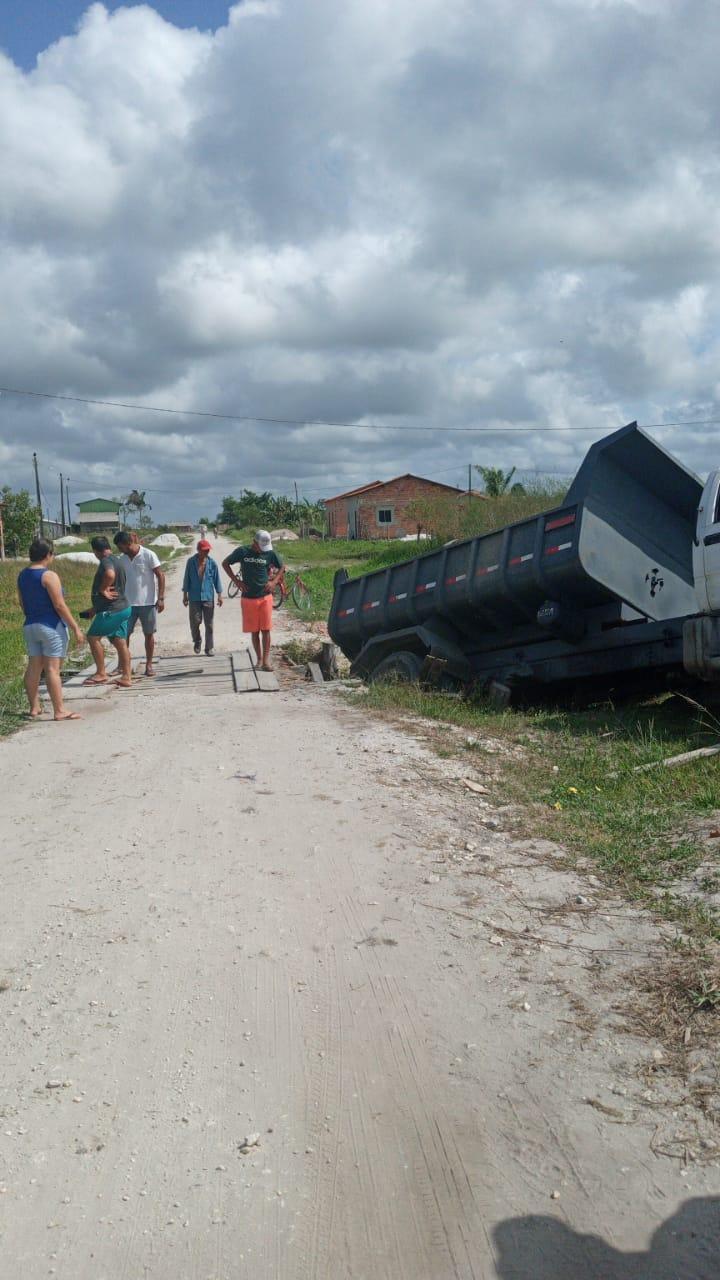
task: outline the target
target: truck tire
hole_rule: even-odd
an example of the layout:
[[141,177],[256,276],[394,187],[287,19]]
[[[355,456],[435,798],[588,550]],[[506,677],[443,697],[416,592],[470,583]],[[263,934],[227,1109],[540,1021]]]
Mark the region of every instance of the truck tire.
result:
[[386,681],[401,683],[415,683],[419,681],[423,660],[420,656],[411,651],[398,651],[387,656],[375,667],[370,676],[370,682]]

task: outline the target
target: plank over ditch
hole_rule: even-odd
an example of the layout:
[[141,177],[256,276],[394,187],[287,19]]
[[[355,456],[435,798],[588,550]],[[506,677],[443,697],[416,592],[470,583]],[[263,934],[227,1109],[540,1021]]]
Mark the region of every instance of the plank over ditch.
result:
[[255,666],[254,656],[248,647],[246,649],[234,652],[231,656],[233,676],[236,692],[245,692],[260,691],[267,692],[280,690],[276,675],[272,672],[261,671]]
[[254,670],[254,663],[249,649],[246,648],[239,651],[233,652],[231,656],[234,669],[239,670]]
[[260,691],[253,665],[247,650],[237,651],[231,654],[232,671],[235,690],[238,693]]
[[268,672],[255,668],[255,674],[260,691],[266,692],[279,691],[279,685],[277,677],[274,672]]

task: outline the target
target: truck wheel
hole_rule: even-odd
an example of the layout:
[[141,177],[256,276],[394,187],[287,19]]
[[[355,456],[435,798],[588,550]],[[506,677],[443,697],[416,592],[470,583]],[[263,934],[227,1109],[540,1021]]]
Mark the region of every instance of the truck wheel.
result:
[[399,651],[389,655],[378,664],[371,673],[370,679],[372,683],[383,681],[403,683],[418,683],[423,663],[422,657],[410,651]]

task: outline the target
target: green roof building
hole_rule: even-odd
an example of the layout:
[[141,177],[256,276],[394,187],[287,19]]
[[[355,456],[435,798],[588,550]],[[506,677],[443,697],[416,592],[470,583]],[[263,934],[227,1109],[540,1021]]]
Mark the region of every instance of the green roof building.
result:
[[120,524],[120,500],[114,499],[96,498],[76,503],[79,513],[76,523],[83,532],[97,532],[116,529]]

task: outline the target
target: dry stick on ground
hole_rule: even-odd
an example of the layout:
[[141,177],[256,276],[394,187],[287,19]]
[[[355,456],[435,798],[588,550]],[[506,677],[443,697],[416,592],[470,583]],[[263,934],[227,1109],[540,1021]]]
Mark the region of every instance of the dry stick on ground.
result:
[[613,952],[627,955],[642,956],[646,958],[657,958],[659,950],[654,952],[630,950],[624,947],[592,947],[560,940],[545,938],[532,934],[509,929],[472,916],[469,913],[450,908],[415,900],[419,904],[429,909],[439,911],[466,919],[476,925],[482,925],[491,930],[494,934],[503,935],[521,942],[534,942],[545,945],[556,946],[566,949],[577,949],[591,954],[597,954]]
[[632,772],[644,772],[659,767],[674,767],[696,759],[705,758],[720,754],[720,744],[712,746],[700,748],[671,757],[634,767]]

